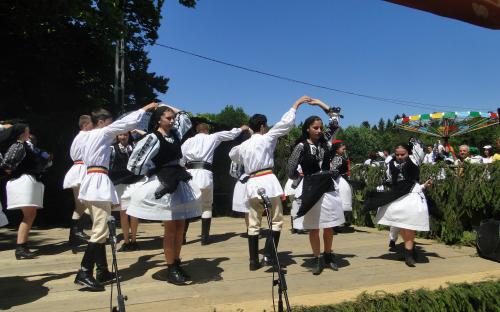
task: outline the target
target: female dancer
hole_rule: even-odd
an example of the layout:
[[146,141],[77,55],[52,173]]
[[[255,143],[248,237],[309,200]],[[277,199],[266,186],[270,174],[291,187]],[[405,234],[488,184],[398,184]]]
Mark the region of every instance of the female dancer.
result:
[[[134,147],[130,131],[117,136],[117,142],[111,146],[110,169],[109,176],[113,183],[117,192],[120,203],[118,206],[120,210],[120,220],[123,236],[123,244],[118,252],[134,251],[139,249],[136,238],[139,220],[135,217],[130,217],[130,223],[129,221],[129,217],[126,212],[130,199],[130,192],[129,188],[135,183],[142,179],[142,176],[135,175],[127,170],[127,164]],[[127,195],[124,192],[128,190]]]
[[28,143],[30,136],[29,127],[25,124],[17,124],[13,127],[11,135],[15,140],[9,148],[5,155],[2,166],[10,178],[6,185],[7,197],[7,209],[21,209],[23,213],[23,219],[19,226],[15,254],[16,260],[25,259],[31,259],[36,256],[28,249],[27,244],[28,237],[31,227],[36,216],[36,210],[43,207],[43,203],[44,185],[38,179],[50,160],[44,157],[35,151],[34,146]]
[[184,167],[181,167],[180,162],[182,158],[181,143],[182,136],[190,129],[191,123],[187,114],[169,106],[161,106],[153,114],[150,121],[150,133],[138,143],[129,160],[127,168],[132,172],[138,175],[146,174],[150,177],[146,182],[139,186],[132,195],[130,204],[127,210],[128,215],[143,219],[164,221],[164,236],[163,243],[165,259],[167,264],[167,282],[178,285],[183,284],[190,278],[181,267],[180,255],[183,239],[184,228],[186,219],[197,217],[201,215],[201,208],[198,202],[202,192],[190,181],[191,177]]
[[[345,156],[346,152],[346,147],[345,143],[341,140],[334,140],[332,146],[332,150],[334,154],[332,162],[332,166],[338,167],[340,176],[338,181],[339,187],[339,191],[345,218],[346,220],[346,226],[349,226],[352,219],[352,190],[350,184],[347,182],[349,178],[348,175],[348,161]],[[339,228],[341,231],[342,229],[340,226]]]
[[366,205],[368,209],[374,209],[379,207],[376,217],[376,223],[399,228],[405,246],[404,251],[405,263],[410,267],[414,267],[416,263],[416,256],[414,242],[416,231],[429,231],[429,216],[427,204],[423,190],[432,184],[431,180],[426,181],[423,185],[419,184],[419,166],[422,162],[425,156],[422,147],[416,140],[412,139],[409,144],[400,144],[395,147],[395,157],[389,164],[387,171],[387,175],[391,190],[387,192],[377,192],[369,194]]
[[[315,265],[312,271],[314,275],[319,275],[322,271],[326,262],[328,267],[334,270],[338,270],[332,251],[333,233],[333,227],[343,224],[345,221],[342,208],[342,204],[338,190],[333,180],[339,178],[339,168],[331,165],[337,165],[331,163],[332,158],[329,144],[330,138],[326,138],[323,132],[323,124],[321,118],[317,116],[312,116],[306,119],[302,127],[302,134],[288,162],[287,170],[289,178],[296,179],[299,174],[297,170],[299,164],[305,177],[297,188],[295,196],[301,202],[298,214],[300,218],[302,208],[310,208],[303,216],[303,228],[309,230],[309,238],[315,259]],[[320,239],[319,235],[320,229],[323,229],[324,253],[322,259],[320,255]],[[318,105],[326,111],[331,109],[320,100],[314,99],[309,104]],[[330,131],[336,131],[338,127],[338,122],[331,122]],[[321,183],[313,185],[313,180],[321,178]],[[310,207],[305,207],[307,201]]]

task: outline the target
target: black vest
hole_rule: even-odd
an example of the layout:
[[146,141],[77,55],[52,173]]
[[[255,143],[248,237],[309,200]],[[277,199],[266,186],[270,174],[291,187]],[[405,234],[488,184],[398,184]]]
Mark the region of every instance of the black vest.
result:
[[[330,167],[331,155],[329,149],[325,146],[318,145],[314,145],[312,152],[311,149],[311,145],[306,141],[302,142],[304,147],[302,159],[300,164],[304,175],[310,175],[316,173],[320,171],[329,171]],[[320,162],[322,159],[321,168],[320,166]],[[323,155],[320,155],[322,151]]]
[[160,148],[158,153],[152,160],[155,165],[157,169],[161,168],[162,166],[171,161],[181,159],[182,157],[181,142],[176,132],[171,132],[172,134],[171,138],[173,139],[173,142],[168,142],[160,132],[156,131],[154,133],[158,139],[160,144]]
[[413,184],[419,181],[419,167],[413,163],[414,162],[409,159],[404,163],[400,167],[396,166],[395,161],[391,161],[389,165],[389,169],[391,174],[392,180],[392,185],[395,185],[404,181],[404,182],[408,183]]

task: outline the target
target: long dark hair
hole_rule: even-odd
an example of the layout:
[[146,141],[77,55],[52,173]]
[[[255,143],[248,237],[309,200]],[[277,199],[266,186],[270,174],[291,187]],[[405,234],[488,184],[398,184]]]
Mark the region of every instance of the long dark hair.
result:
[[166,106],[159,106],[152,114],[152,115],[149,121],[148,128],[148,133],[151,133],[157,130],[159,126],[158,122],[159,122],[164,112],[169,111],[173,113],[175,116],[175,113],[170,107]]
[[[318,116],[314,115],[309,117],[304,121],[304,122],[301,129],[301,136],[295,141],[295,145],[296,145],[302,142],[306,142],[309,137],[308,128],[316,121],[321,121],[323,125],[322,119]],[[327,141],[324,135],[320,136],[319,141],[318,140],[319,145],[325,146],[327,145]]]
[[0,143],[0,153],[5,153],[12,144],[16,142],[23,133],[24,133],[25,129],[29,127],[29,125],[24,123],[18,123],[16,124],[15,124],[11,127],[5,130],[3,130],[7,132],[6,138],[1,142]]

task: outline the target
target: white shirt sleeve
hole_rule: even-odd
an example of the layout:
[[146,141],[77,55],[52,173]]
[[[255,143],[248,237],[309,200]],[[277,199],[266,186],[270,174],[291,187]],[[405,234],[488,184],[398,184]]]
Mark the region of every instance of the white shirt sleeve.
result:
[[127,165],[127,169],[136,175],[142,175],[146,174],[151,170],[155,168],[155,166],[152,160],[158,153],[160,146],[159,141],[155,134],[149,134],[137,143],[130,157]]
[[296,109],[292,108],[284,114],[279,122],[278,122],[264,135],[267,137],[271,138],[271,140],[277,140],[278,138],[287,134],[292,130],[295,124]]
[[135,129],[141,120],[146,111],[140,109],[127,115],[122,118],[115,121],[106,127],[102,128],[103,134],[107,139],[113,139],[118,135]]
[[180,111],[180,112],[176,114],[174,128],[176,128],[180,136],[181,140],[188,131],[192,126],[192,124],[187,113]]
[[229,155],[230,158],[234,163],[241,164],[243,163],[242,157],[241,157],[239,149],[240,147],[239,145],[234,147],[230,150]]
[[217,145],[224,141],[229,141],[233,140],[241,134],[242,130],[239,128],[233,128],[232,130],[226,131],[220,131],[209,135],[215,139]]

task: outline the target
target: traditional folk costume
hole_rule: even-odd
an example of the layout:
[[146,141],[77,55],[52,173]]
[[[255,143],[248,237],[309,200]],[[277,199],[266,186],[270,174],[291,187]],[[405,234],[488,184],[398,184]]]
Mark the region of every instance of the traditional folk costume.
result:
[[231,161],[230,171],[230,175],[237,180],[234,187],[232,203],[232,210],[238,212],[249,214],[249,206],[248,202],[245,197],[245,184],[241,183],[240,178],[245,178],[244,168],[241,164],[237,164]]
[[[1,203],[0,204],[0,227],[6,226],[8,224],[8,220],[6,215],[5,215],[3,211],[3,207]],[[8,134],[4,126],[0,125],[0,142],[2,142],[7,138]],[[3,162],[3,156],[0,150],[0,166]],[[3,174],[3,170],[0,171],[0,176],[4,175]]]
[[187,114],[179,111],[176,115],[174,128],[170,130],[169,135],[165,136],[157,131],[149,134],[139,141],[133,151],[127,166],[128,170],[137,175],[148,175],[147,181],[138,183],[136,190],[132,193],[130,205],[127,210],[127,214],[141,219],[167,221],[174,220],[183,220],[200,216],[201,210],[198,200],[202,194],[199,188],[193,183],[189,174],[181,164],[182,158],[181,141],[182,137],[191,127],[191,123]]
[[[255,133],[247,140],[231,149],[229,155],[232,161],[239,164],[243,164],[246,175],[239,180],[245,185],[243,197],[250,207],[249,212],[249,219],[248,236],[250,259],[250,270],[255,270],[260,267],[258,259],[258,240],[260,229],[263,210],[263,206],[258,191],[262,187],[268,196],[272,206],[269,212],[272,219],[272,232],[276,245],[278,244],[283,221],[283,215],[281,197],[283,194],[283,190],[277,178],[272,171],[274,164],[274,152],[278,138],[289,133],[295,124],[296,109],[292,108],[265,134]],[[269,265],[272,261],[273,257],[272,250],[272,240],[268,237],[264,254],[265,256],[264,261]]]
[[69,243],[72,247],[76,247],[80,243],[85,243],[90,237],[83,232],[83,227],[79,224],[79,220],[83,214],[86,208],[84,204],[78,199],[80,185],[86,174],[87,169],[83,161],[83,150],[86,143],[86,137],[89,131],[80,131],[74,138],[70,148],[70,156],[73,162],[72,166],[65,175],[63,183],[63,189],[72,189],[74,196],[75,208],[72,217],[69,236]]
[[[110,146],[115,139],[117,135],[135,129],[145,113],[143,109],[139,109],[105,127],[90,130],[85,139],[86,143],[83,150],[83,161],[87,166],[87,173],[82,181],[80,188],[79,197],[84,203],[89,210],[93,222],[92,233],[91,237],[81,263],[81,268],[76,276],[75,283],[83,284],[90,287],[94,290],[103,290],[102,284],[113,280],[114,276],[108,270],[105,246],[108,233],[107,219],[111,212],[111,206],[119,203],[118,195],[112,182],[108,175],[111,151]],[[92,277],[94,264],[97,266],[96,275],[97,283]]]
[[[21,209],[28,207],[39,209],[43,208],[44,185],[40,180],[42,174],[49,165],[48,159],[41,154],[39,150],[34,148],[35,147],[28,142],[15,141],[9,148],[5,154],[2,164],[2,169],[11,171],[10,178],[6,185],[7,201],[7,210]],[[15,253],[16,259],[29,258],[33,258],[34,254],[30,252],[26,244],[17,244]],[[25,125],[19,126],[19,131],[24,131]],[[15,135],[19,137],[20,133]]]
[[213,157],[215,150],[222,142],[236,139],[243,131],[239,128],[234,128],[229,131],[222,131],[211,134],[199,133],[193,137],[186,140],[182,145],[182,154],[184,158],[186,168],[193,178],[193,182],[198,186],[201,191],[202,223],[201,244],[204,245],[208,244],[212,214],[213,196],[213,180],[212,167]]

